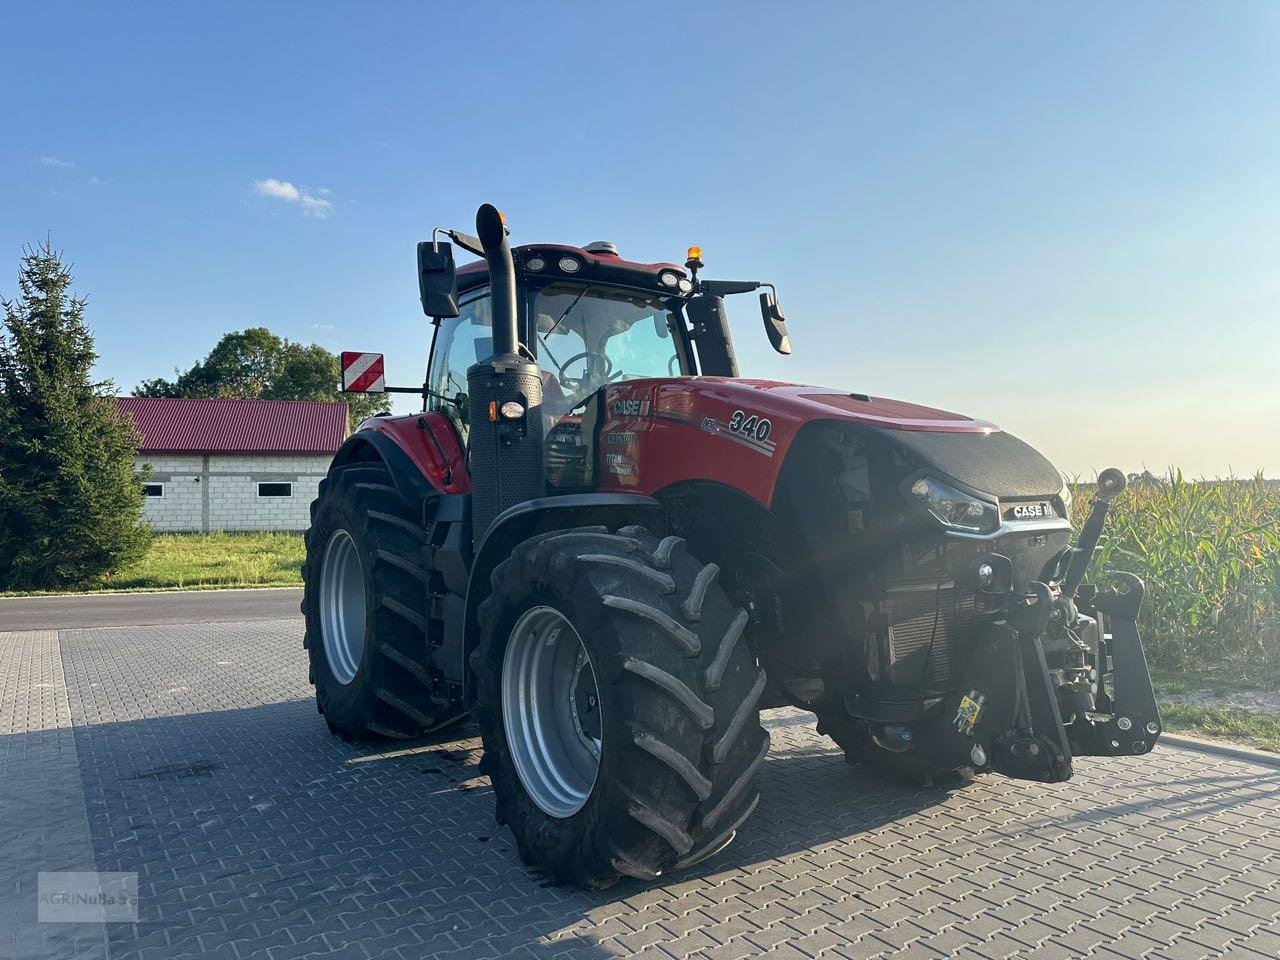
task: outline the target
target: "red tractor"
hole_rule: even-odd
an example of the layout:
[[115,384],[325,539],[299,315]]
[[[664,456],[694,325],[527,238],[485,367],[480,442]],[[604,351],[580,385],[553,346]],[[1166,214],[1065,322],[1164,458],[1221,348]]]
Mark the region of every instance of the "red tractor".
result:
[[[725,847],[758,803],[754,779],[770,745],[759,710],[788,704],[811,712],[852,762],[918,781],[990,771],[1045,783],[1069,779],[1074,755],[1143,755],[1155,745],[1161,726],[1135,622],[1144,586],[1134,576],[1109,573],[1101,587],[1082,583],[1111,499],[1124,485],[1123,474],[1105,470],[1078,543],[1071,545],[1070,492],[1060,473],[1033,448],[985,421],[862,393],[739,378],[723,298],[759,289],[766,333],[779,353],[791,351],[783,315],[769,283],[702,280],[696,248],[684,266],[624,261],[612,244],[509,246],[503,217],[488,204],[477,213],[477,236],[441,229],[418,247],[420,298],[435,327],[425,384],[422,413],[366,420],[339,451],[312,507],[305,571],[306,640],[319,711],[342,738],[414,738],[470,714],[479,723],[499,821],[512,829],[522,859],[556,881],[595,888],[693,863]],[[454,244],[484,258],[455,270]]]

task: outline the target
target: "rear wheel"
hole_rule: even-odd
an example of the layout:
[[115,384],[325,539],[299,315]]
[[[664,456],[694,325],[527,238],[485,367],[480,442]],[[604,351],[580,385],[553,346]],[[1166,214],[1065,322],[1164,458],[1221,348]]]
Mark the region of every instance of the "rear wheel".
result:
[[765,680],[743,633],[748,616],[730,603],[716,583],[718,568],[690,557],[679,537],[661,539],[636,526],[611,533],[602,527],[559,531],[522,543],[492,574],[493,592],[480,608],[481,641],[471,661],[478,680],[477,714],[497,803],[497,819],[512,830],[522,859],[556,882],[602,889],[624,875],[648,879],[674,867],[691,864],[726,846],[758,802],[753,779],[768,750],[769,736],[759,725],[758,702]]
[[426,648],[424,604],[427,576],[419,558],[427,536],[397,492],[385,467],[379,464],[361,463],[337,468],[321,481],[318,498],[312,503],[312,524],[306,535],[303,612],[307,621],[304,644],[309,653],[311,681],[315,684],[317,705],[332,732],[349,740],[380,736],[410,739],[453,719],[432,704],[428,675],[421,661]]

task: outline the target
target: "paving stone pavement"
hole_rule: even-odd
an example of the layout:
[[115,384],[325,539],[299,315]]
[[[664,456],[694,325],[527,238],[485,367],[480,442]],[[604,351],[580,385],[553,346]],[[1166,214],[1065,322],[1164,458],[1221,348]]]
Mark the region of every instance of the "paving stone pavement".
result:
[[[473,728],[461,727],[431,741],[377,748],[351,746],[329,736],[311,701],[297,620],[0,633],[0,957],[224,958],[381,957],[734,957],[1127,958],[1280,958],[1280,770],[1165,747],[1144,758],[1081,762],[1071,783],[1047,787],[986,776],[961,789],[906,789],[849,767],[803,713],[770,711],[773,748],[761,774],[762,802],[733,845],[707,862],[652,883],[629,881],[597,894],[548,887],[519,863],[508,834],[493,822],[489,781],[478,774],[479,744]],[[35,870],[77,867],[140,875],[140,922],[68,926],[33,923]]]

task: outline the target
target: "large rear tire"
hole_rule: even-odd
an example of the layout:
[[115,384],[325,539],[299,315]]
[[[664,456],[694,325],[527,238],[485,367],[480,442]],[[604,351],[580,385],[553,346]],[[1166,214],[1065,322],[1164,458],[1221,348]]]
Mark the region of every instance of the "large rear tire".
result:
[[480,608],[481,640],[471,662],[479,683],[476,718],[483,734],[486,766],[495,789],[497,820],[512,829],[521,858],[554,882],[600,889],[625,875],[648,880],[673,867],[689,865],[725,847],[759,801],[753,778],[767,753],[770,739],[759,723],[758,703],[765,679],[744,634],[748,614],[732,606],[716,582],[718,567],[696,561],[679,537],[658,538],[638,526],[610,533],[603,526],[560,531],[523,542],[492,573],[493,592]]
[[334,469],[320,484],[318,497],[311,506],[312,524],[306,535],[307,553],[303,571],[306,630],[304,644],[309,653],[311,682],[315,684],[317,705],[334,734],[350,740],[376,737],[413,738],[456,718],[439,714],[430,697],[429,678],[421,660],[426,649],[424,600],[428,575],[419,558],[428,533],[418,524],[396,490],[385,467],[376,463],[359,463]]

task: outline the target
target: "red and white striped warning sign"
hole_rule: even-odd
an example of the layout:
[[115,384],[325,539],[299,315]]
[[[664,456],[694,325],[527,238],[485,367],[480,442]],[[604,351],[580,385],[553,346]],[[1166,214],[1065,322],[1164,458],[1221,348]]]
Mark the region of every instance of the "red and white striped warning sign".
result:
[[377,353],[347,352],[341,353],[342,379],[342,391],[347,392],[359,392],[380,393],[385,392],[384,355]]

